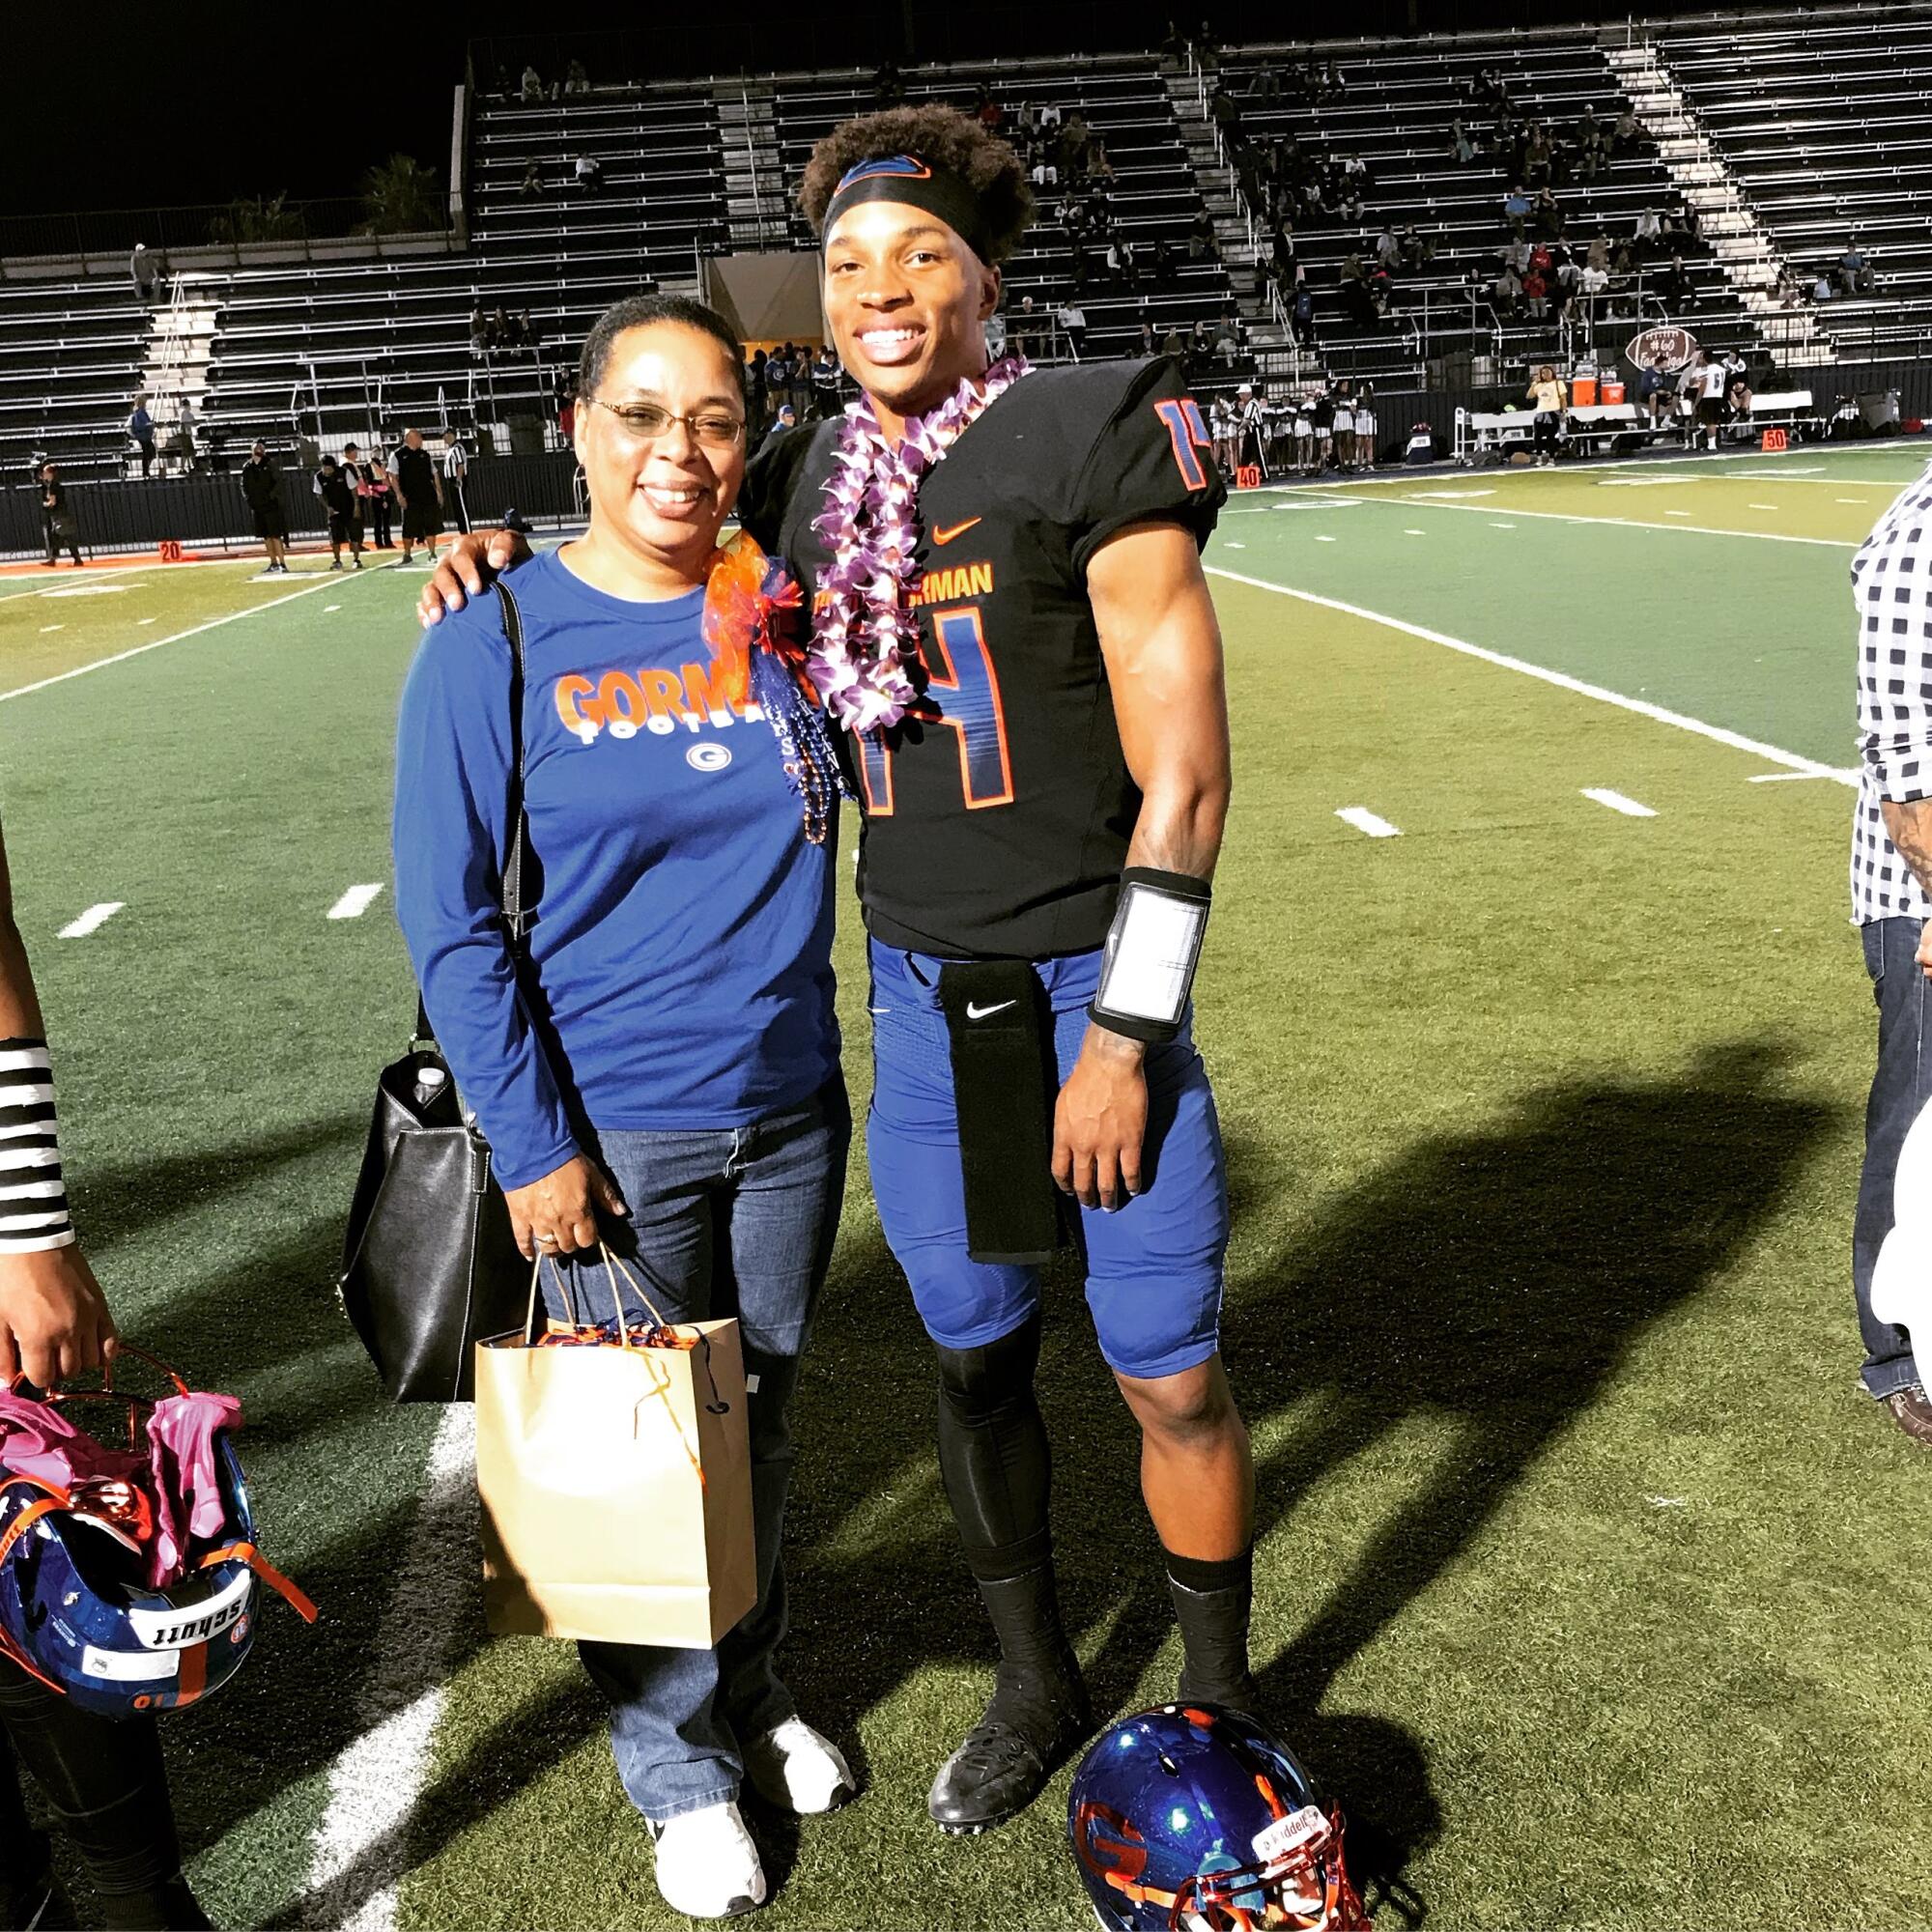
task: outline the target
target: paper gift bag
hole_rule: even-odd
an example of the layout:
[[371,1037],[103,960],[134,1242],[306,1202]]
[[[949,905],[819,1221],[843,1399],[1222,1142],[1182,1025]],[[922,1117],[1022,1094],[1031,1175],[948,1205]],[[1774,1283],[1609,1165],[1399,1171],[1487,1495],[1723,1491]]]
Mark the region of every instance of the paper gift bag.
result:
[[575,1321],[541,1324],[535,1279],[524,1330],[481,1341],[475,1350],[476,1457],[483,1538],[486,1613],[492,1632],[688,1648],[712,1648],[756,1603],[756,1575],[745,1383],[736,1321],[625,1325],[612,1276],[615,1332]]

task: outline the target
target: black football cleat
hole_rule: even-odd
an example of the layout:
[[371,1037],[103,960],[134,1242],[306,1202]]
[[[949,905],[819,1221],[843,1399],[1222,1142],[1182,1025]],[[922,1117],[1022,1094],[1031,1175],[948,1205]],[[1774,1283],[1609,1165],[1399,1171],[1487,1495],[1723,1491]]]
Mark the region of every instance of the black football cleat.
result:
[[1007,1662],[999,1666],[994,1693],[982,1718],[939,1771],[928,1796],[928,1811],[940,1831],[949,1835],[977,1835],[1002,1824],[1025,1808],[1094,1731],[1094,1720],[1088,1693],[1069,1656],[1069,1673],[1058,1681],[1030,1676]]

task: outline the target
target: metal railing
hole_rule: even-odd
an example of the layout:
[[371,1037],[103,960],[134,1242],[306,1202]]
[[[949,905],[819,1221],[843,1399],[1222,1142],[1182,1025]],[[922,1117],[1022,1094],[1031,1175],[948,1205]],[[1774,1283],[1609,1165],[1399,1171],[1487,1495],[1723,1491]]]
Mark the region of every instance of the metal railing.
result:
[[367,226],[367,213],[359,196],[292,201],[279,198],[175,208],[144,208],[71,213],[0,215],[0,259],[29,257],[82,257],[131,251],[136,243],[145,243],[152,253],[220,246],[283,243],[346,238]]

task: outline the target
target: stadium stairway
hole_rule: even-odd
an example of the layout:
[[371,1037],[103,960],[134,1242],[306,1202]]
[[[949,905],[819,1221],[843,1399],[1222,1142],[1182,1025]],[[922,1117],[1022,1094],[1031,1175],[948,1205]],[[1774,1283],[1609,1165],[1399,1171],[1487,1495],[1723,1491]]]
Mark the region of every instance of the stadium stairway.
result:
[[1788,266],[1690,100],[1676,83],[1661,47],[1653,41],[1608,46],[1607,57],[1629,98],[1638,121],[1654,140],[1675,185],[1697,210],[1716,260],[1753,318],[1774,360],[1787,366],[1810,366],[1832,348],[1814,310],[1784,308],[1776,295]]

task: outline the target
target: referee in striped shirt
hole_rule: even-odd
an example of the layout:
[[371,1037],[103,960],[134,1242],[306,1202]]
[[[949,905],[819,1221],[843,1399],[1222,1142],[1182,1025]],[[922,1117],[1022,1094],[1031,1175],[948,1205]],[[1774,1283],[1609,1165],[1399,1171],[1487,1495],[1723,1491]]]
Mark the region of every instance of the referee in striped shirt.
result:
[[462,534],[469,533],[471,526],[468,512],[465,484],[469,454],[453,428],[445,428],[440,458],[443,488],[443,508],[453,516],[457,531]]
[[100,1365],[113,1351],[117,1331],[91,1268],[75,1244],[58,1150],[53,1080],[43,1017],[22,939],[14,920],[4,837],[0,835],[0,1387],[20,1371],[41,1389]]
[[1855,813],[1851,874],[1854,921],[1859,924],[1879,1015],[1877,1065],[1868,1106],[1866,1149],[1855,1223],[1853,1285],[1865,1351],[1862,1382],[1913,1439],[1932,1448],[1932,1403],[1918,1374],[1908,1330],[1876,1320],[1869,1295],[1879,1252],[1893,1225],[1894,1179],[1905,1136],[1932,1100],[1932,467],[1891,504],[1854,557],[1852,575],[1860,627],[1859,691],[1861,756],[1861,791]]

